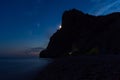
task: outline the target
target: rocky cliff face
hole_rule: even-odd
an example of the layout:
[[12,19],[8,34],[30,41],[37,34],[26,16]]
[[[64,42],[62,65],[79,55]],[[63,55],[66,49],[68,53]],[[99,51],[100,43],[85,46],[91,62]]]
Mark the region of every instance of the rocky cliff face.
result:
[[108,15],[102,16],[94,16],[82,13],[82,12],[75,9],[71,9],[73,10],[65,11],[62,17],[62,28],[55,33],[53,35],[50,39],[50,41],[46,49],[44,50],[40,53],[40,57],[57,58],[61,57],[74,55],[87,54],[118,54],[120,51],[120,13],[113,13]]

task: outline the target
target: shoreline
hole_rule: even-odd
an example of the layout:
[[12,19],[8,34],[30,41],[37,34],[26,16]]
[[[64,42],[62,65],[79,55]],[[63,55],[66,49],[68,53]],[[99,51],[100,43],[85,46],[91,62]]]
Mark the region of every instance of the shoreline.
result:
[[50,64],[43,70],[39,73],[37,79],[35,80],[98,80],[96,79],[103,80],[116,80],[120,79],[120,59],[118,55],[101,55],[97,56],[83,56],[71,57],[58,59],[54,61],[54,62]]

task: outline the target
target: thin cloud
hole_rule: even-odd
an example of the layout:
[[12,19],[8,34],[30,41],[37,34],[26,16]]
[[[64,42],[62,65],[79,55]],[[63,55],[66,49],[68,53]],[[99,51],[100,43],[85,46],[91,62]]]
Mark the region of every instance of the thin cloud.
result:
[[[113,0],[107,1],[109,0],[105,1],[103,2],[105,3],[97,3],[92,10],[89,11],[89,13],[97,16],[98,15],[103,15],[108,14],[113,12],[117,12],[120,11],[119,7],[120,3],[120,1],[118,0],[117,1]],[[93,1],[94,1],[95,0],[93,0]]]
[[[106,10],[108,14],[109,13],[111,12],[111,8],[113,12],[114,11],[115,11],[116,6],[115,5],[119,5],[120,3],[120,1],[116,1],[113,3],[111,3],[103,7],[97,12],[96,13],[95,15],[100,15],[105,14]],[[114,9],[112,9],[113,7]],[[118,7],[119,6],[117,6],[117,7]],[[110,11],[109,12],[109,10],[110,10]]]

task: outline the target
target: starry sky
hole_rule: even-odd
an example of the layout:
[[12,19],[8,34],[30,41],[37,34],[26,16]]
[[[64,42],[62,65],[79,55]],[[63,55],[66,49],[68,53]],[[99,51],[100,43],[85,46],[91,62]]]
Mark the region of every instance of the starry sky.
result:
[[23,48],[42,47],[46,47],[49,41],[50,36],[57,30],[59,25],[61,24],[61,20],[62,14],[65,10],[67,10],[75,8],[80,10],[84,12],[84,13],[88,13],[94,15],[104,15],[112,12],[116,12],[120,11],[119,7],[120,3],[120,0],[0,0],[0,49],[13,48],[19,48],[17,49]]

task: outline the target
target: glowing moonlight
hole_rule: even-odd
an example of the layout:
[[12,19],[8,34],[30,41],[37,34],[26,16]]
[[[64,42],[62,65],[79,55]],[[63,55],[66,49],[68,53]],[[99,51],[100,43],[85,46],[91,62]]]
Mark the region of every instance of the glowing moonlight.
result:
[[59,28],[60,29],[63,27],[60,25]]

